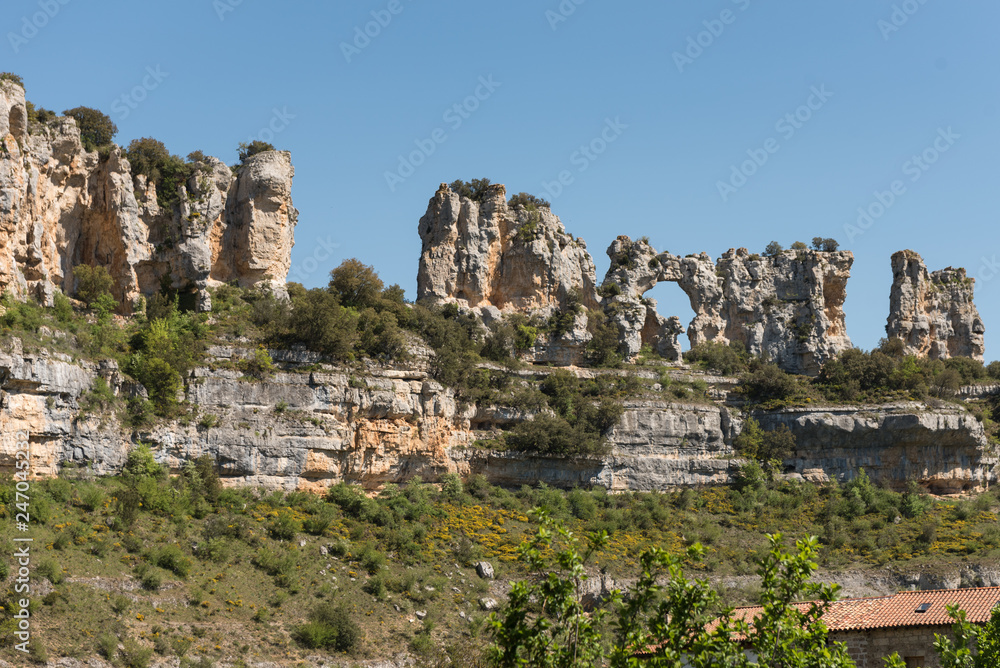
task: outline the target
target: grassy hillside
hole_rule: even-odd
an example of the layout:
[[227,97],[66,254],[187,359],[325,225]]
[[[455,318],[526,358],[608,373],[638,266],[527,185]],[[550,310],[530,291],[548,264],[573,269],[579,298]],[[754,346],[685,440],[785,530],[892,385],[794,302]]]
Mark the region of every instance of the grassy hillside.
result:
[[[844,486],[769,483],[750,465],[739,489],[718,488],[667,493],[609,495],[600,490],[566,492],[543,487],[507,491],[475,478],[464,482],[453,476],[438,486],[415,481],[368,498],[350,485],[333,486],[326,496],[221,487],[212,462],[205,458],[170,478],[139,447],[121,477],[91,480],[84,471],[68,471],[63,478],[32,483],[33,597],[34,631],[49,657],[102,655],[130,668],[147,665],[155,655],[182,657],[185,664],[250,659],[294,663],[321,652],[355,660],[406,651],[421,655],[426,666],[453,655],[468,666],[487,641],[481,598],[503,599],[504,582],[526,575],[517,560],[517,545],[535,529],[528,516],[531,507],[544,507],[578,533],[604,529],[613,535],[609,547],[595,556],[594,567],[625,581],[636,574],[636,557],[652,544],[679,554],[692,542],[701,542],[709,548],[705,563],[689,567],[700,576],[752,573],[766,532],[783,531],[789,541],[811,533],[822,537],[824,567],[924,564],[996,558],[1000,553],[1000,529],[997,525],[998,496],[994,491],[971,499],[939,501],[915,491],[899,494],[874,487],[865,477]],[[10,647],[13,574],[6,579],[0,658],[17,663],[23,658]],[[9,479],[1,488],[4,541],[13,538],[14,492]],[[489,560],[497,570],[497,583],[478,578],[474,565],[478,560]],[[727,593],[732,605],[755,592]],[[11,571],[9,554],[4,560],[4,575]]]

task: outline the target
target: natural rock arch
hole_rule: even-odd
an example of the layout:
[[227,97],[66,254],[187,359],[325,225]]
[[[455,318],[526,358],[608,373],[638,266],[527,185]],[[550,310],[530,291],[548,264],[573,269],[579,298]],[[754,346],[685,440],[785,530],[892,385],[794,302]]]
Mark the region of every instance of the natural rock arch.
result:
[[[677,282],[688,296],[695,316],[687,329],[691,347],[703,342],[741,342],[751,354],[768,357],[787,371],[815,375],[824,362],[851,347],[844,321],[843,303],[854,255],[848,251],[826,252],[811,250],[785,251],[770,257],[750,253],[745,248],[728,250],[716,263],[705,253],[682,257],[655,251],[645,238],[633,242],[628,236],[619,236],[607,250],[612,262],[601,289],[605,310],[620,329],[623,353],[634,358],[643,344],[653,342],[667,350],[671,345],[679,357],[679,346],[666,319],[655,313],[655,302],[649,304],[642,296],[660,281]],[[651,318],[663,323],[662,330],[652,331],[646,322]],[[672,345],[662,342],[673,335]]]

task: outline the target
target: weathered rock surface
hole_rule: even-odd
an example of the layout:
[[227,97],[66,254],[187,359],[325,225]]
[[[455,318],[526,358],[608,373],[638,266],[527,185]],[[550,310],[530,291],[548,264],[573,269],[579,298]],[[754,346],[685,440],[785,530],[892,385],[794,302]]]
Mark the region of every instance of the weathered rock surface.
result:
[[[610,431],[611,453],[598,459],[566,459],[484,449],[474,442],[525,417],[523,413],[500,407],[459,407],[452,392],[429,379],[421,369],[375,369],[356,375],[340,370],[279,373],[265,382],[252,382],[229,370],[196,369],[186,383],[186,399],[198,405],[200,415],[215,415],[216,427],[168,422],[140,434],[124,430],[114,414],[82,414],[81,399],[100,375],[121,395],[140,391],[110,363],[86,365],[59,354],[24,352],[16,339],[0,352],[0,468],[12,468],[16,431],[28,430],[32,447],[32,470],[39,475],[54,475],[65,462],[89,463],[98,475],[118,471],[135,441],[151,442],[159,460],[178,470],[185,462],[206,453],[218,459],[225,483],[317,491],[342,480],[373,488],[419,476],[433,481],[445,473],[482,474],[494,483],[516,486],[540,482],[562,487],[599,485],[612,490],[650,490],[729,483],[739,464],[731,444],[743,425],[741,416],[716,403],[689,404],[650,399],[628,401],[621,422]],[[786,410],[757,416],[766,429],[786,423],[797,437],[798,452],[785,464],[799,476],[816,480],[849,479],[863,466],[872,477],[900,486],[911,478],[938,492],[952,492],[978,487],[996,479],[996,462],[979,421],[959,407],[933,409],[920,403],[873,407],[836,407]]]
[[796,435],[796,453],[786,464],[805,478],[819,483],[830,479],[830,471],[854,472],[863,467],[871,478],[900,489],[905,488],[906,481],[914,480],[935,493],[954,493],[984,486],[995,478],[998,459],[988,443],[982,424],[971,413],[954,407],[933,408],[915,401],[877,406],[844,406],[804,409],[786,409],[757,416],[762,427],[769,430],[784,424]]
[[54,289],[71,295],[74,290],[73,267],[80,264],[105,266],[115,281],[113,293],[127,313],[137,297],[158,292],[164,279],[181,293],[191,294],[202,309],[210,307],[206,287],[234,280],[246,287],[266,280],[279,293],[284,291],[297,215],[289,197],[293,173],[289,153],[265,152],[249,158],[235,177],[223,162],[210,157],[179,191],[179,201],[167,211],[158,206],[155,184],[133,172],[121,149],[114,146],[106,159],[84,149],[76,123],[68,117],[29,125],[23,89],[10,81],[0,82],[0,287],[18,298],[32,297],[51,305]]
[[982,361],[984,354],[984,325],[973,302],[975,279],[968,277],[965,269],[952,267],[929,273],[920,255],[909,249],[892,254],[893,282],[890,295],[890,312],[887,320],[886,331],[889,338],[897,338],[904,342],[906,354],[928,357],[932,359],[946,359],[950,357],[969,357]]
[[[464,198],[442,183],[419,222],[422,249],[417,280],[417,298],[442,303],[453,303],[476,312],[488,323],[506,313],[519,312],[546,319],[557,313],[597,307],[596,269],[583,239],[573,238],[548,207],[529,208],[508,206],[504,185],[490,185],[480,201]],[[546,340],[535,352],[537,361],[558,364],[579,363],[589,337],[585,316],[557,340]]]
[[474,201],[451,191],[447,184],[441,184],[418,225],[422,246],[417,289],[418,299],[426,299],[472,307],[494,306],[498,309],[523,311],[567,306],[572,292],[578,293],[578,301],[587,306],[596,306],[595,286],[596,269],[583,241],[569,235],[558,218],[545,206],[530,211],[524,207],[508,207],[504,185],[490,185],[481,201]]
[[655,306],[641,297],[660,281],[676,282],[685,291],[696,314],[687,330],[691,344],[740,342],[752,355],[765,355],[787,371],[815,375],[826,361],[852,346],[846,332],[843,308],[853,255],[850,251],[824,252],[810,250],[784,251],[771,258],[749,253],[746,249],[729,249],[715,264],[706,253],[682,257],[656,252],[648,243],[619,236],[608,251],[612,263],[603,285],[606,310],[622,331],[623,352],[635,356],[640,345],[668,339],[655,315]]

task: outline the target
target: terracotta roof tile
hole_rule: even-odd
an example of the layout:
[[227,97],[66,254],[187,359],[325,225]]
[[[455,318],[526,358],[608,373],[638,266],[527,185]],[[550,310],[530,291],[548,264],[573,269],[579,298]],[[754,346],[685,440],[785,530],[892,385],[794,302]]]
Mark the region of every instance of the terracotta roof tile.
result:
[[[823,616],[823,620],[830,631],[841,631],[901,627],[928,626],[949,626],[954,623],[947,615],[946,605],[955,604],[967,613],[967,621],[974,623],[984,623],[989,620],[992,609],[1000,603],[1000,586],[964,589],[946,590],[904,591],[891,596],[864,598],[845,599],[834,602]],[[751,622],[763,611],[760,605],[733,609],[733,618]],[[803,613],[811,602],[793,604]],[[708,625],[711,631],[719,624],[717,620]],[[924,612],[916,612],[923,604],[929,604]]]

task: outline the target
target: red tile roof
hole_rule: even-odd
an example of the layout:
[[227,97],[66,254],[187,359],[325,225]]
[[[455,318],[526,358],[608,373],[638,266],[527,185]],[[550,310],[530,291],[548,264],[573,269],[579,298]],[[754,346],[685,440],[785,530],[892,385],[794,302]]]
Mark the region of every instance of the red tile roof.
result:
[[[931,626],[950,626],[954,622],[947,616],[946,605],[955,604],[967,613],[967,621],[974,623],[984,623],[989,620],[992,609],[1000,603],[1000,587],[983,587],[978,588],[947,590],[904,591],[891,596],[868,598],[845,599],[834,602],[823,616],[823,620],[830,631],[843,631],[900,627]],[[733,609],[733,618],[751,622],[763,611],[760,605]],[[793,604],[801,611],[806,611],[811,602]],[[915,611],[924,603],[930,604],[925,612],[919,613]],[[718,622],[713,622],[709,628],[714,628]]]

